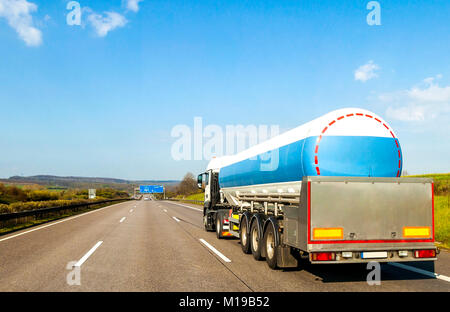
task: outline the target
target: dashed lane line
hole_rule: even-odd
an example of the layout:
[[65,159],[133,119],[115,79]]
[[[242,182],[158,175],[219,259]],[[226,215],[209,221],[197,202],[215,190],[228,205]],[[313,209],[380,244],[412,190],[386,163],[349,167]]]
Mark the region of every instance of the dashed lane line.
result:
[[104,241],[99,241],[77,262],[74,266],[77,267],[81,267],[82,265],[95,251],[103,242]]
[[212,251],[224,261],[229,263],[231,260],[225,256],[215,248],[203,239],[199,239],[201,243],[202,243]]

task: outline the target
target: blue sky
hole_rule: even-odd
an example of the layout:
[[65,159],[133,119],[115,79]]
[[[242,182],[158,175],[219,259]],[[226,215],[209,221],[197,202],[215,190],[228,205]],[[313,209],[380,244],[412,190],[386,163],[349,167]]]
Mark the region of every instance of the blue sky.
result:
[[171,156],[171,147],[176,139],[170,136],[172,128],[182,123],[193,127],[193,117],[201,116],[204,124],[279,125],[282,130],[293,128],[332,110],[345,107],[359,107],[371,110],[386,119],[396,131],[402,145],[406,170],[411,173],[450,172],[450,138],[450,1],[380,1],[381,25],[369,26],[366,21],[368,1],[235,1],[79,0],[83,12],[80,26],[69,26],[66,21],[68,0],[0,0],[0,141],[2,148],[0,159],[0,177],[42,174],[113,177],[132,179],[179,179],[188,171],[200,173],[208,161],[174,161]]

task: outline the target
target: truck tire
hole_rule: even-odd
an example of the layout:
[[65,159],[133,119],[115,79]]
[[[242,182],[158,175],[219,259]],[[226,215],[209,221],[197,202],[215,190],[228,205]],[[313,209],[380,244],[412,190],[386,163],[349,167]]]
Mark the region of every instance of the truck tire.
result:
[[251,252],[250,249],[250,242],[248,232],[248,220],[246,215],[245,214],[242,218],[240,225],[239,232],[241,246],[242,250],[245,254],[249,254]]
[[250,241],[251,251],[255,260],[259,261],[262,260],[262,252],[261,254],[262,248],[262,238],[260,234],[259,224],[257,220],[253,220],[250,230]]
[[275,232],[274,225],[270,222],[268,222],[268,223],[265,230],[264,237],[264,245],[266,257],[266,261],[269,267],[274,270],[278,268],[277,260],[278,248],[279,248]]
[[221,213],[217,213],[216,216],[216,235],[218,239],[222,239],[223,237],[222,232],[223,234],[223,217]]

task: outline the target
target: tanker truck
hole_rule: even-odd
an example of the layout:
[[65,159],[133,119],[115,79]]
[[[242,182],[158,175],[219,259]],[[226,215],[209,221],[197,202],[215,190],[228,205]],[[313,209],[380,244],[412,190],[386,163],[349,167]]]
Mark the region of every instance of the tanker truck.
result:
[[256,260],[265,260],[271,269],[296,267],[303,261],[309,261],[313,264],[326,263],[341,263],[435,261],[438,251],[434,244],[434,213],[433,180],[424,178],[401,178],[403,159],[400,143],[394,131],[384,119],[369,111],[358,108],[347,108],[334,111],[234,155],[213,158],[208,165],[206,171],[198,176],[198,184],[205,192],[203,223],[206,231],[215,231],[218,239],[229,237],[238,237],[244,254],[252,254]]

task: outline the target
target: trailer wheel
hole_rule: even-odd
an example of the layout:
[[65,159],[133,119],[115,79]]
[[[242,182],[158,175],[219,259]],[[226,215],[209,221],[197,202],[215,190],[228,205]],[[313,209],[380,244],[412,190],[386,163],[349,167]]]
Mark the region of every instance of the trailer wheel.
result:
[[264,243],[266,254],[266,261],[268,265],[271,269],[275,269],[278,267],[277,262],[277,258],[278,246],[277,241],[275,235],[275,230],[273,225],[270,221],[266,228],[264,235]]
[[218,213],[217,212],[216,219],[216,235],[218,239],[222,239],[223,237],[222,233],[223,231],[223,221],[222,214]]
[[248,232],[248,228],[247,230],[248,224],[247,226],[248,222],[246,215],[245,217],[244,215],[241,221],[239,232],[241,246],[242,250],[245,254],[249,254],[250,252],[250,242]]
[[260,236],[260,231],[257,220],[254,220],[251,225],[250,234],[250,241],[251,251],[255,260],[262,260],[261,249],[262,244],[262,240]]

